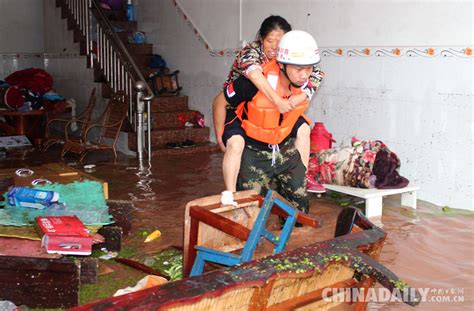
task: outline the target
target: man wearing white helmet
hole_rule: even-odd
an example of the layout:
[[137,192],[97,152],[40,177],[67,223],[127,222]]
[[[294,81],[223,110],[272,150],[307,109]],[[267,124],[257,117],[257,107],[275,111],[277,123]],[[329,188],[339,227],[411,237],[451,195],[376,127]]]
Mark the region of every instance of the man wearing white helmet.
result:
[[[299,126],[305,122],[312,123],[303,115],[309,104],[307,100],[299,104],[290,111],[282,114],[270,100],[260,91],[256,92],[250,85],[233,85],[239,89],[241,94],[246,94],[247,98],[242,98],[243,102],[239,103],[230,101],[230,105],[237,105],[237,118],[225,126],[233,129],[227,132],[243,136],[245,140],[245,145],[237,185],[237,190],[254,189],[263,194],[274,185],[279,193],[302,211],[308,212],[309,204],[306,192],[305,167],[302,161],[302,157],[295,146],[294,142]],[[313,70],[313,66],[321,60],[316,42],[312,36],[306,32],[294,30],[286,33],[280,41],[278,54],[276,59],[263,66],[263,73],[276,92],[285,99],[300,94]],[[230,138],[224,135],[223,140]],[[241,92],[247,88],[248,92]]]

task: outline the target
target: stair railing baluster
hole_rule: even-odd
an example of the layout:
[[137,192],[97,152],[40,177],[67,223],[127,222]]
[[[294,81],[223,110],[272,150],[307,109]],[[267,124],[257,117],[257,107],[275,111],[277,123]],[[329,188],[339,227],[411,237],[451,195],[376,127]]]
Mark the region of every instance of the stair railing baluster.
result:
[[[77,28],[82,35],[86,40],[86,52],[88,57],[88,63],[93,69],[97,65],[108,82],[111,89],[115,91],[120,90],[124,90],[128,96],[129,102],[129,119],[140,138],[142,143],[139,152],[143,159],[143,149],[145,140],[143,128],[143,113],[146,112],[148,117],[147,126],[147,147],[148,158],[151,159],[151,101],[153,97],[153,93],[138,67],[110,23],[108,19],[102,10],[97,0],[62,0],[63,7],[68,10],[68,16],[73,18]],[[142,129],[138,130],[139,123],[138,112],[139,104],[142,111],[141,118],[141,123]],[[96,33],[96,49],[94,52],[94,43],[93,34]],[[95,29],[92,28],[95,21],[96,23]]]

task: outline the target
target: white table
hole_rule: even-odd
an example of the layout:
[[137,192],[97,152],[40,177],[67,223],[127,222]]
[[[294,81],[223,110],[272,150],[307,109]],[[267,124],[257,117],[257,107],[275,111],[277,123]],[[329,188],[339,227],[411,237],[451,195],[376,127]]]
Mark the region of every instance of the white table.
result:
[[397,194],[401,194],[401,205],[407,206],[416,209],[417,201],[417,195],[416,193],[419,188],[418,186],[410,185],[406,187],[398,189],[381,189],[371,188],[371,189],[342,186],[331,184],[323,184],[324,187],[329,190],[346,194],[365,199],[366,203],[366,208],[365,215],[368,217],[376,217],[382,215],[382,200],[384,196]]

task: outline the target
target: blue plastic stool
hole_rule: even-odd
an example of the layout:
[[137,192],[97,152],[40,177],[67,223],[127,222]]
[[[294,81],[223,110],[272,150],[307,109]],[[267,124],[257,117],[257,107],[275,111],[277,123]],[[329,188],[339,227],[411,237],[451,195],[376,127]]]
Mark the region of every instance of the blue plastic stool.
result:
[[[227,266],[234,265],[252,260],[253,255],[261,237],[264,237],[275,245],[273,252],[275,254],[282,252],[286,247],[287,243],[295,224],[298,213],[297,209],[276,198],[273,191],[269,190],[266,195],[263,204],[248,238],[244,247],[240,255],[228,253],[200,246],[195,246],[197,253],[190,276],[200,275],[204,269],[205,262],[212,262]],[[265,228],[267,222],[271,211],[274,204],[279,207],[288,214],[282,229],[280,236],[276,236]]]

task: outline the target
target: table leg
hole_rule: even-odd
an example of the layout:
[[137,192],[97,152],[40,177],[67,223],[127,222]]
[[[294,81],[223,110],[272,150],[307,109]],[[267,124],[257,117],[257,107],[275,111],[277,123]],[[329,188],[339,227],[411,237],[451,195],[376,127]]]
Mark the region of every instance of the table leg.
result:
[[19,115],[15,117],[15,121],[16,135],[25,135],[26,133],[25,127],[26,123],[25,120],[25,116],[21,115]]
[[402,193],[401,198],[401,205],[410,207],[414,209],[416,209],[417,205],[417,195],[416,191],[414,191],[410,192]]
[[366,203],[365,205],[366,209],[365,213],[366,217],[374,217],[381,216],[382,214],[382,197],[372,197],[374,198],[370,198],[366,199]]

